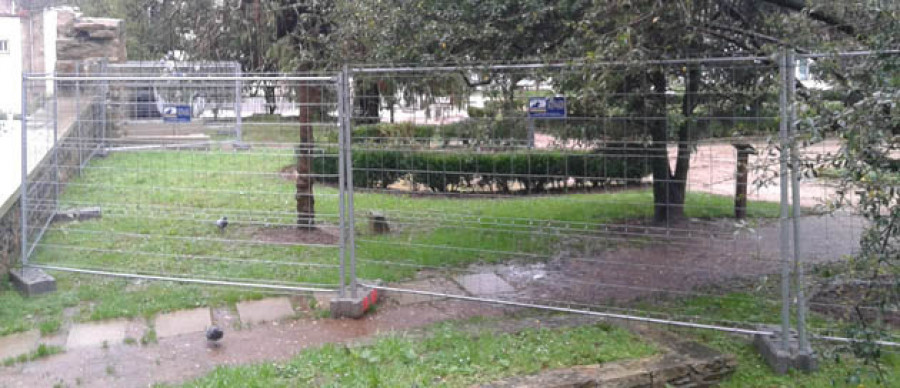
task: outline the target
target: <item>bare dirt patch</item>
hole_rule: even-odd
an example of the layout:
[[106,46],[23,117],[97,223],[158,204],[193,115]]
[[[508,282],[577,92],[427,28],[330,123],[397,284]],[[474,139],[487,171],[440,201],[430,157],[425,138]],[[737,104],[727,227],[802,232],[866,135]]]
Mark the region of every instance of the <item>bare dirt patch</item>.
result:
[[[655,295],[671,297],[696,295],[699,287],[780,273],[781,267],[779,252],[779,229],[777,220],[766,221],[752,228],[738,227],[730,220],[692,221],[680,226],[674,234],[646,225],[620,226],[609,232],[612,238],[590,241],[576,241],[564,243],[555,257],[548,261],[521,261],[470,268],[474,272],[495,272],[518,290],[515,297],[540,302],[561,302],[595,306],[605,306]],[[863,220],[853,217],[808,216],[801,219],[803,260],[807,265],[840,261],[858,250],[858,240]],[[614,237],[628,236],[627,243]]]

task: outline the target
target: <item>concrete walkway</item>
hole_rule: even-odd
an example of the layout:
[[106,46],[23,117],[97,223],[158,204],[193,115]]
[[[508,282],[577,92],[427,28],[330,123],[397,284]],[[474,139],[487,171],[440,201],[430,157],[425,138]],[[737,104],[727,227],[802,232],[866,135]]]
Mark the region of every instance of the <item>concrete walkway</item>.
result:
[[[324,310],[311,310],[310,298],[293,296],[270,298],[239,303],[237,310],[200,308],[158,315],[150,325],[137,321],[96,322],[74,325],[66,333],[42,338],[36,331],[18,335],[21,349],[35,349],[39,342],[66,348],[65,352],[42,359],[0,368],[0,388],[15,387],[73,386],[100,387],[145,387],[159,383],[178,383],[205,375],[217,367],[289,359],[304,349],[330,343],[356,342],[381,333],[419,328],[442,321],[479,316],[498,316],[508,310],[488,305],[475,305],[454,301],[408,305],[393,303],[359,320],[338,320],[318,318]],[[210,322],[224,328],[226,335],[219,346],[209,346],[203,333]],[[152,331],[156,336],[155,342],[146,338]],[[0,341],[3,349],[7,347],[3,337]],[[328,299],[319,294],[314,299]]]
[[[59,346],[68,351],[78,350],[86,348],[98,348],[127,342],[138,341],[151,335],[156,338],[160,339],[190,334],[204,333],[213,323],[214,311],[208,307],[188,310],[181,310],[157,315],[151,325],[136,320],[132,321],[122,319],[98,322],[78,323],[71,325],[68,329],[49,337],[42,338],[37,330],[0,337],[0,361],[32,352],[41,344]],[[237,304],[238,322],[244,325],[255,325],[277,321],[292,317],[297,314],[289,298],[285,297],[278,297],[252,301],[241,302]],[[231,325],[235,327],[240,326],[232,321]]]

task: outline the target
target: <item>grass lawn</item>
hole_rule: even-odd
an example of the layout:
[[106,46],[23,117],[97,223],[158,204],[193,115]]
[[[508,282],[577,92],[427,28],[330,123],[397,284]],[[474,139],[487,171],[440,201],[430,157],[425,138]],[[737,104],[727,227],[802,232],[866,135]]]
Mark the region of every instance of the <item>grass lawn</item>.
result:
[[536,373],[541,370],[646,357],[655,354],[656,350],[652,345],[642,342],[626,331],[607,325],[584,326],[575,328],[528,330],[513,334],[483,333],[479,335],[457,330],[450,324],[440,324],[423,340],[394,335],[380,338],[371,345],[351,348],[332,344],[302,352],[288,362],[232,367],[220,367],[206,377],[187,383],[185,387],[295,387],[299,386],[368,387],[388,386],[409,387],[439,386],[459,387],[488,382],[509,376]]
[[[294,222],[294,186],[276,173],[292,161],[292,150],[255,149],[249,152],[148,152],[115,154],[92,161],[89,168],[64,191],[63,207],[103,206],[104,216],[98,220],[53,225],[32,259],[38,263],[129,272],[142,272],[215,278],[271,280],[284,283],[335,284],[337,246],[255,244],[253,240]],[[652,194],[647,190],[610,193],[501,198],[446,198],[360,192],[356,193],[358,276],[396,282],[414,276],[418,266],[462,266],[528,256],[545,257],[567,232],[592,231],[598,224],[652,216]],[[191,385],[199,386],[369,385],[378,381],[402,386],[444,384],[460,386],[548,368],[644,356],[654,351],[623,332],[605,327],[470,337],[449,327],[437,330],[438,335],[422,340],[399,337],[380,338],[373,346],[348,350],[335,345],[307,351],[288,363],[223,368]],[[83,321],[125,317],[150,317],[158,313],[191,307],[231,305],[240,300],[263,297],[262,293],[247,290],[120,280],[54,272],[58,280],[58,293],[26,300],[0,281],[0,335],[37,328],[46,334],[56,332],[65,320]],[[825,358],[821,374],[778,377],[771,375],[749,346],[727,335],[690,332],[706,343],[739,356],[742,367],[726,386],[821,386],[835,380],[839,385],[860,365],[851,359],[840,363]],[[680,312],[737,321],[767,321],[778,308],[757,295],[737,292],[725,298],[698,297],[677,302]],[[730,217],[732,198],[691,192],[686,203],[687,216],[701,218]],[[319,184],[315,189],[318,221],[336,223],[337,191]],[[364,215],[377,209],[397,225],[394,233],[378,236],[367,234]],[[750,203],[750,217],[776,217],[777,203]],[[224,214],[234,223],[223,237],[213,223]],[[557,227],[561,234],[540,232],[543,227]],[[811,322],[816,327],[826,318],[814,315]],[[891,368],[898,369],[896,359],[888,358]]]
[[[220,367],[205,377],[186,383],[183,387],[217,387],[236,386],[259,387],[333,386],[465,386],[488,382],[515,375],[535,374],[542,370],[639,358],[656,354],[653,345],[641,342],[624,330],[606,325],[555,329],[529,330],[515,334],[474,335],[456,329],[453,323],[442,323],[432,330],[432,336],[418,339],[395,335],[380,338],[370,345],[352,348],[334,345],[303,351],[287,362],[271,362],[244,366]],[[738,366],[735,374],[721,382],[723,388],[768,387],[844,387],[900,386],[900,358],[891,353],[882,359],[886,380],[879,385],[873,370],[844,353],[828,351],[820,360],[820,372],[809,374],[793,371],[783,376],[774,375],[746,338],[715,332],[695,330],[679,330],[680,336],[691,337],[713,348],[737,356]]]
[[[87,170],[64,190],[62,207],[102,206],[103,219],[54,225],[45,236],[32,259],[36,263],[83,268],[209,278],[246,279],[327,286],[338,283],[337,245],[258,244],[255,240],[294,223],[294,184],[278,176],[279,169],[294,162],[291,149],[254,149],[248,152],[153,152],[118,153],[92,161]],[[579,194],[506,198],[449,198],[360,192],[356,194],[358,275],[363,278],[397,281],[413,277],[419,266],[452,267],[524,257],[544,258],[567,232],[587,232],[602,223],[649,217],[652,213],[652,194],[647,190],[599,194]],[[56,273],[60,292],[40,298],[24,299],[0,282],[0,335],[39,327],[47,334],[59,328],[66,310],[75,321],[153,315],[160,312],[204,305],[226,305],[242,299],[261,297],[260,293],[243,290],[129,281]],[[685,208],[689,217],[727,217],[732,213],[732,198],[691,192]],[[315,191],[318,222],[336,224],[338,198],[336,189],[318,184]],[[366,213],[375,210],[386,214],[396,226],[394,234],[377,236],[366,233]],[[777,216],[778,204],[750,203],[750,217]],[[213,223],[224,214],[233,222],[225,235],[219,234]],[[549,234],[541,229],[550,226],[564,231]]]
[[[704,343],[720,351],[735,355],[739,365],[734,375],[724,381],[721,388],[737,388],[756,387],[760,388],[781,387],[800,387],[807,388],[830,387],[873,387],[877,386],[892,387],[900,387],[900,357],[895,353],[886,354],[881,360],[886,373],[885,381],[879,381],[872,367],[864,364],[849,354],[838,351],[830,351],[820,354],[819,371],[811,374],[792,371],[782,376],[773,374],[768,366],[761,358],[749,340],[743,339],[717,332],[706,332],[695,331],[693,334],[699,342]],[[822,346],[817,346],[817,350],[822,350]]]

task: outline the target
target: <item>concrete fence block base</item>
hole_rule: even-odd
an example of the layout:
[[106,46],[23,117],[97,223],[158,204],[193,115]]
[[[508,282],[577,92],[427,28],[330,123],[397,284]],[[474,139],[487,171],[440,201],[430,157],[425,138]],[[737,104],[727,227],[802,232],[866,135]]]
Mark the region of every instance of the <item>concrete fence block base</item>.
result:
[[14,287],[22,294],[27,297],[31,297],[48,293],[55,292],[57,288],[55,279],[41,269],[29,268],[24,268],[20,269],[14,269],[9,272],[10,280]]

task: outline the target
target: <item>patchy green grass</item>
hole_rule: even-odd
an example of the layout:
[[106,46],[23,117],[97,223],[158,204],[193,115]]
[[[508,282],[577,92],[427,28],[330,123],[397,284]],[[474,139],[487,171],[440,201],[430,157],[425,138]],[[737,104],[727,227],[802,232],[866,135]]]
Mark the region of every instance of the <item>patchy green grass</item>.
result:
[[74,309],[73,320],[79,321],[102,320],[116,318],[144,318],[153,316],[158,313],[206,305],[217,306],[233,304],[240,300],[259,299],[264,295],[256,292],[231,288],[220,288],[159,282],[146,282],[138,284],[125,280],[61,273],[56,273],[58,292],[31,298],[24,298],[5,281],[0,281],[0,320],[0,336],[39,327],[44,336],[58,331],[62,324],[64,309]]
[[61,347],[43,344],[40,344],[35,350],[30,353],[24,354],[17,357],[13,357],[3,360],[2,365],[5,366],[11,366],[19,363],[23,363],[48,357],[63,352]]
[[440,386],[456,387],[491,381],[512,375],[531,374],[547,369],[639,358],[653,355],[656,351],[652,345],[640,341],[626,331],[606,325],[587,326],[574,328],[529,330],[513,334],[483,333],[476,335],[457,330],[451,324],[441,324],[425,339],[416,339],[400,336],[381,337],[371,345],[362,347],[350,347],[331,345],[304,351],[288,362],[234,367],[220,367],[204,378],[185,384],[186,387],[209,387],[232,386],[257,387],[334,386]]
[[723,388],[738,388],[757,387],[761,388],[778,387],[803,387],[807,388],[830,387],[896,387],[900,386],[900,358],[893,352],[882,358],[883,369],[886,373],[885,380],[881,381],[873,369],[847,354],[839,352],[826,352],[820,355],[820,371],[810,374],[794,371],[782,376],[774,374],[749,341],[719,332],[703,331],[692,331],[698,340],[720,351],[735,355],[739,365],[735,374],[721,383]]
[[156,333],[155,329],[150,329],[144,334],[140,340],[140,343],[143,345],[154,344],[158,342],[157,334]]
[[[845,387],[900,386],[900,357],[895,353],[885,352],[882,359],[887,381],[879,382],[872,368],[841,349],[831,348],[829,343],[815,343],[815,347],[820,356],[820,371],[808,375],[792,370],[788,375],[780,376],[774,374],[747,338],[706,330],[675,330],[680,333],[695,337],[698,341],[725,353],[733,354],[739,359],[736,374],[723,382],[722,387],[823,387],[830,386]],[[668,311],[686,316],[715,317],[723,322],[752,322],[778,324],[781,306],[777,293],[780,280],[776,278],[752,291],[708,291],[722,296],[699,296],[688,298],[656,301],[653,305],[653,311],[664,312]],[[811,329],[838,329],[846,324],[832,320],[827,316],[810,311],[807,322]],[[638,307],[647,308],[642,301]]]
[[[255,148],[247,152],[165,152],[153,151],[115,154],[92,161],[80,177],[69,184],[62,196],[63,207],[102,206],[104,214],[100,220],[53,224],[31,260],[43,264],[105,270],[208,278],[330,285],[337,284],[338,247],[283,244],[258,244],[251,241],[294,224],[294,184],[280,177],[277,171],[293,162],[293,150]],[[358,275],[363,278],[396,281],[413,277],[418,266],[463,266],[475,263],[499,262],[515,257],[548,255],[565,235],[541,232],[547,226],[577,232],[596,228],[598,224],[652,216],[652,192],[641,190],[610,193],[494,198],[476,197],[460,198],[356,192]],[[151,283],[56,273],[59,292],[38,298],[24,299],[0,282],[0,335],[39,327],[47,334],[63,325],[62,312],[67,308],[77,308],[73,320],[98,320],[121,317],[148,317],[161,312],[206,305],[225,305],[262,296],[257,292],[165,283]],[[687,216],[702,218],[731,216],[733,203],[729,197],[690,193],[686,205]],[[337,190],[317,184],[315,194],[318,222],[337,223]],[[365,214],[374,210],[385,213],[394,225],[394,234],[376,236],[366,233]],[[750,217],[776,217],[777,203],[750,203]],[[215,220],[227,214],[232,224],[223,236],[214,226]]]

